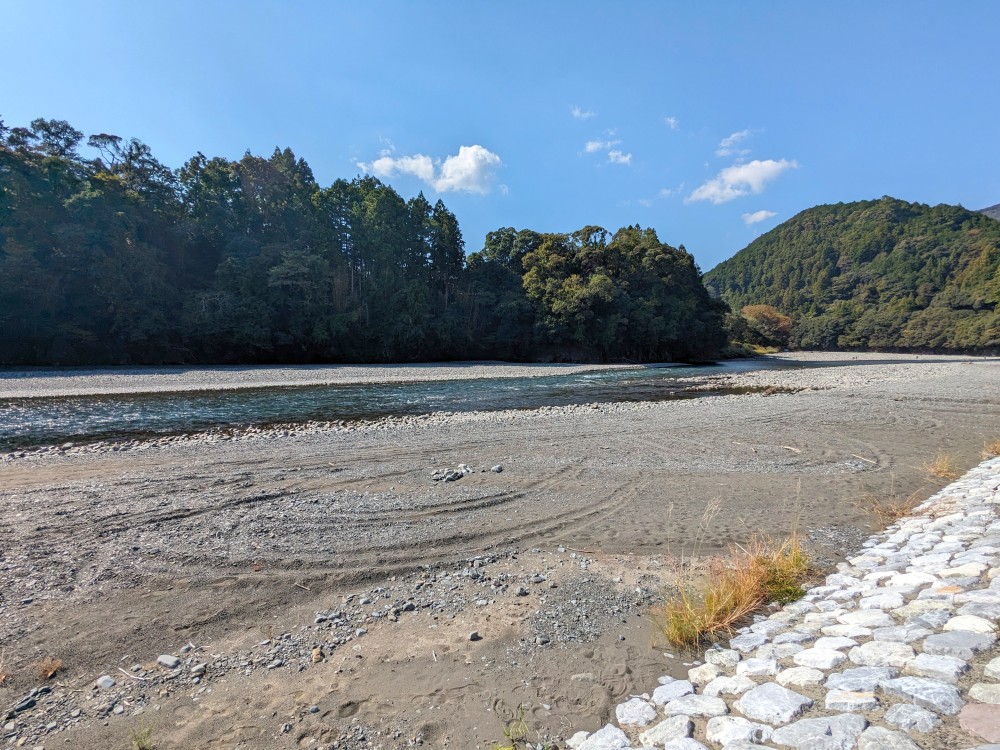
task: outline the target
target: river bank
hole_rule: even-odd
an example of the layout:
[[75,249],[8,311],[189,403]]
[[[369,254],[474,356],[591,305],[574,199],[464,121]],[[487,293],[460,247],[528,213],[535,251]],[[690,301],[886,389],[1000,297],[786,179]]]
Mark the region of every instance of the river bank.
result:
[[[984,442],[1000,435],[1000,363],[966,358],[822,355],[832,366],[728,375],[726,385],[754,392],[700,399],[432,415],[370,425],[305,425],[232,436],[196,435],[163,444],[138,441],[128,449],[36,454],[0,463],[0,592],[0,636],[10,677],[0,688],[0,708],[15,703],[40,684],[34,666],[48,654],[63,660],[52,691],[19,718],[15,736],[92,748],[123,745],[131,724],[149,720],[162,747],[405,747],[419,740],[429,746],[488,747],[501,738],[503,712],[524,703],[532,730],[551,736],[605,725],[623,696],[644,691],[658,675],[684,676],[692,657],[652,647],[643,612],[671,578],[679,559],[716,553],[756,532],[783,533],[797,523],[819,561],[830,566],[857,551],[871,520],[858,502],[868,495],[929,496],[946,482],[927,478],[922,465],[946,451],[960,467],[976,464]],[[194,660],[179,676],[155,664],[160,653]],[[431,473],[463,463],[473,469],[455,482],[434,482]],[[709,528],[701,528],[705,506],[716,499],[725,510]],[[94,688],[100,676],[115,676],[114,688]],[[816,361],[817,355],[790,355],[796,363]]]

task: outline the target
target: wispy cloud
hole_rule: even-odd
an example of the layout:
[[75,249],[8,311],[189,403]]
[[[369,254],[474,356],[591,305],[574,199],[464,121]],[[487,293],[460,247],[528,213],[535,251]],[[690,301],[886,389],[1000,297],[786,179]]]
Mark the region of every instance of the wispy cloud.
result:
[[672,116],[668,116],[664,118],[665,124],[672,130],[677,130],[679,127],[679,121],[677,117]]
[[621,143],[621,140],[610,140],[606,141],[598,140],[592,140],[586,142],[584,149],[586,153],[593,153],[607,149],[609,149]]
[[588,110],[584,110],[578,106],[573,106],[570,111],[573,117],[580,120],[586,120],[594,117],[596,113],[592,111]]
[[608,152],[608,159],[610,163],[624,165],[629,165],[632,160],[632,153],[624,153],[619,150],[612,150]]
[[750,152],[746,149],[737,149],[736,146],[751,135],[749,128],[741,131],[735,132],[720,141],[719,145],[716,151],[716,155],[720,157],[730,156],[736,154],[741,156]]
[[381,156],[370,163],[358,162],[357,166],[364,171],[385,180],[397,174],[408,174],[416,177],[438,192],[463,192],[485,194],[490,192],[495,171],[503,163],[498,155],[479,145],[460,146],[458,154],[435,160],[423,154],[395,157],[383,151]]
[[761,193],[767,184],[789,169],[793,169],[799,166],[796,160],[754,160],[744,164],[737,164],[724,168],[717,175],[694,190],[686,200],[687,202],[710,201],[717,205],[747,195]]
[[767,210],[761,210],[751,213],[742,213],[741,218],[748,227],[752,225],[769,219],[777,215],[775,212]]

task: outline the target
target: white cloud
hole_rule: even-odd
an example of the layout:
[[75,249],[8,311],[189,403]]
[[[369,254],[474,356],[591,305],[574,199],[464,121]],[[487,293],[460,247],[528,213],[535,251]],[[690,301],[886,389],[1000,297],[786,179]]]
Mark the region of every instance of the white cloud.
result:
[[502,163],[498,155],[479,145],[460,146],[458,155],[449,156],[442,162],[421,154],[410,156],[393,157],[385,152],[377,159],[370,163],[358,162],[358,168],[385,180],[397,174],[408,174],[418,178],[439,192],[467,192],[483,194],[490,192],[494,172]]
[[742,214],[741,217],[744,222],[748,227],[752,225],[769,219],[777,215],[775,212],[767,210],[760,210],[755,212]]
[[749,150],[743,149],[736,149],[735,146],[750,136],[752,132],[748,129],[735,132],[720,141],[719,145],[716,151],[716,155],[722,157],[729,156],[734,154],[743,155],[749,153]]
[[608,152],[608,159],[610,163],[625,165],[630,165],[632,158],[632,153],[624,153],[619,150],[612,150]]
[[659,197],[668,198],[672,197],[675,193],[675,191],[669,188],[663,188],[658,193]]
[[595,112],[591,111],[586,111],[582,109],[578,106],[573,106],[571,109],[571,113],[573,117],[577,119],[584,120],[589,119],[595,116]]
[[671,130],[675,130],[679,128],[679,121],[677,117],[669,116],[664,118],[665,123]]
[[447,157],[441,166],[438,178],[433,185],[438,192],[458,191],[484,194],[490,191],[492,178],[496,168],[502,163],[498,155],[479,145],[460,146],[458,155]]
[[509,194],[509,188],[507,184],[500,184],[499,187],[499,192],[503,195],[505,196]]
[[754,160],[744,164],[735,164],[720,171],[718,175],[695,189],[686,200],[692,202],[707,200],[715,204],[721,204],[742,196],[761,193],[767,183],[772,181],[785,171],[799,166],[797,162],[783,159],[778,161],[770,160]]
[[638,203],[644,207],[649,207],[652,205],[653,201],[649,199],[640,199],[639,198]]
[[587,153],[592,153],[612,148],[612,147],[621,143],[621,140],[610,140],[606,141],[596,140],[587,141],[584,148]]

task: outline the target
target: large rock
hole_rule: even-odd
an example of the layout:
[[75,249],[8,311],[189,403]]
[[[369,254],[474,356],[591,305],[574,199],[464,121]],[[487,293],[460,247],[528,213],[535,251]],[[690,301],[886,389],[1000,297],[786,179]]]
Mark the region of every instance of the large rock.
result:
[[960,726],[966,731],[989,742],[1000,743],[1000,713],[995,706],[979,704],[969,704],[962,709],[959,715]]
[[653,702],[657,705],[664,705],[676,699],[694,692],[694,687],[688,680],[674,680],[663,685],[658,686],[654,691],[652,695]]
[[996,625],[992,622],[982,617],[974,615],[965,614],[953,617],[944,625],[943,631],[964,631],[984,634],[993,634],[996,630]]
[[849,750],[853,748],[857,739],[869,723],[861,716],[848,714],[844,715],[801,720],[775,730],[771,737],[772,743],[804,750]]
[[630,741],[626,734],[620,729],[610,724],[588,736],[580,745],[578,745],[576,750],[621,750],[630,746]]
[[963,631],[952,631],[930,635],[924,640],[922,648],[925,653],[950,656],[970,661],[973,655],[989,648],[994,644],[996,637],[991,634],[976,633]]
[[815,648],[806,649],[795,654],[792,659],[796,665],[825,670],[833,669],[842,663],[847,660],[847,656],[839,651],[828,648],[813,647]]
[[940,719],[933,713],[916,705],[906,703],[893,705],[885,714],[885,720],[889,723],[902,729],[909,731],[929,732],[940,723]]
[[863,667],[844,670],[843,672],[831,674],[824,685],[829,690],[844,690],[872,692],[885,682],[894,678],[899,674],[897,669],[886,667]]
[[904,673],[915,676],[924,677],[940,680],[954,684],[958,682],[958,678],[969,669],[969,665],[964,660],[949,656],[921,653],[904,667]]
[[969,696],[973,699],[981,703],[988,704],[1000,704],[1000,684],[992,683],[977,683],[972,686],[969,691]]
[[858,739],[858,750],[920,750],[919,746],[904,733],[873,726],[865,730]]
[[711,718],[707,723],[706,738],[711,742],[725,746],[735,742],[742,741],[759,744],[768,740],[774,730],[768,725],[751,722],[744,718],[729,716]]
[[840,615],[836,618],[839,623],[845,625],[854,625],[869,628],[891,627],[897,623],[892,616],[881,610],[873,609],[871,610],[859,610],[847,612]]
[[738,663],[736,669],[736,674],[749,677],[758,676],[772,676],[778,674],[779,668],[776,658],[748,658]]
[[773,724],[786,724],[800,714],[804,708],[812,705],[813,701],[807,697],[783,687],[777,683],[769,682],[749,691],[733,704],[748,719]]
[[712,717],[728,714],[729,710],[725,702],[721,698],[703,695],[686,695],[666,704],[663,708],[666,715],[685,715],[693,717]]
[[740,653],[732,649],[710,649],[705,652],[705,662],[709,664],[713,664],[723,669],[734,669],[741,658]]
[[856,664],[863,666],[882,667],[902,667],[915,657],[915,653],[912,647],[904,643],[889,641],[871,641],[851,649],[849,653],[850,660]]
[[735,676],[737,677],[721,676],[716,678],[703,687],[702,694],[710,696],[729,695],[740,695],[757,686],[757,683],[745,676]]
[[655,747],[672,740],[690,737],[693,730],[693,723],[687,715],[676,715],[668,718],[640,734],[639,739],[641,744],[645,747]]
[[748,633],[730,639],[730,648],[743,653],[749,653],[769,641],[766,635],[755,633]]
[[957,689],[953,686],[946,683],[928,678],[906,676],[883,682],[881,688],[886,694],[904,699],[940,714],[953,715],[960,711],[964,703]]
[[620,704],[616,708],[616,717],[620,725],[639,726],[645,726],[649,724],[657,718],[656,709],[648,702],[640,698],[635,697],[624,703]]
[[692,738],[684,738],[682,739],[677,739],[666,742],[664,746],[664,750],[708,750],[708,748],[703,744]]
[[862,691],[832,690],[827,693],[825,700],[825,705],[828,710],[846,712],[868,711],[876,709],[879,705],[879,701],[874,692]]
[[817,669],[808,667],[793,667],[782,671],[775,678],[778,683],[783,686],[803,686],[817,684],[823,681],[826,677],[825,673]]

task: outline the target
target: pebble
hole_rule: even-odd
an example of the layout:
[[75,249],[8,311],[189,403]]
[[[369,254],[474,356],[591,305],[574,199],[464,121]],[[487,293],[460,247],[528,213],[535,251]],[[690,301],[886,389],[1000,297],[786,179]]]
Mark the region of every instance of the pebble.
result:
[[177,656],[166,654],[161,654],[157,659],[158,664],[168,669],[175,669],[181,665],[181,661]]

